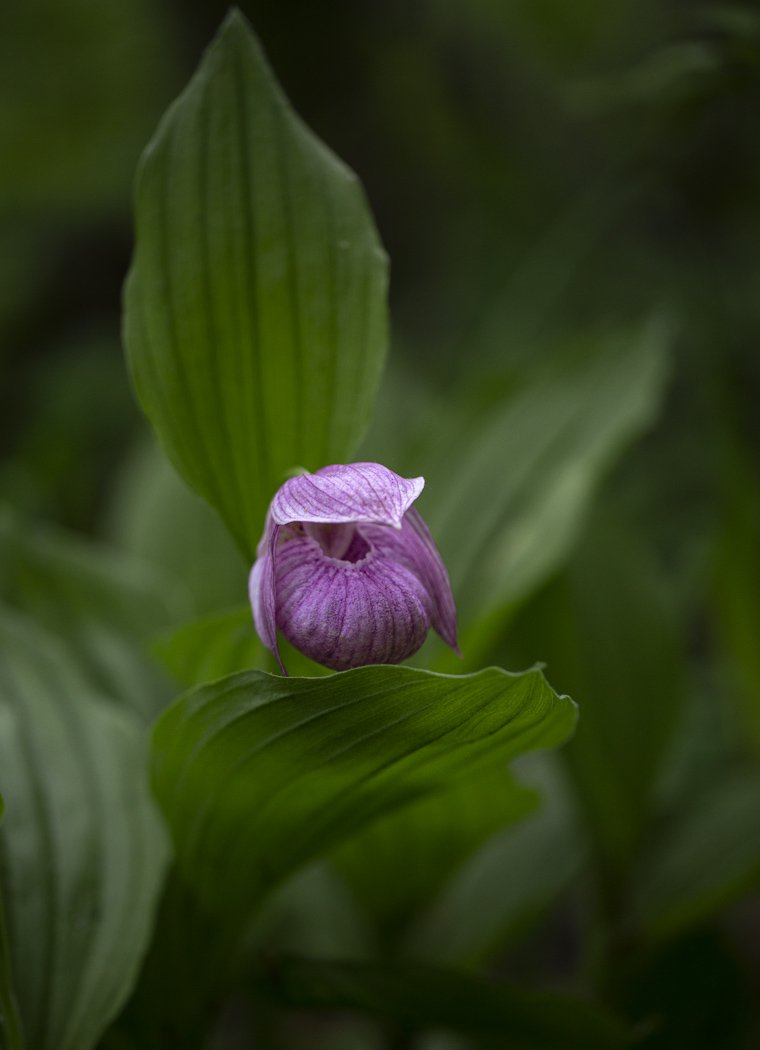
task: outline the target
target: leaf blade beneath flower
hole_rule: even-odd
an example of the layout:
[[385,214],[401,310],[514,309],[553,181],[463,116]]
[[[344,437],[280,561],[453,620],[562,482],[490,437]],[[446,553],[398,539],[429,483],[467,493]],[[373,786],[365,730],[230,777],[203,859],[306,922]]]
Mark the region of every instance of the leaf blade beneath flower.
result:
[[182,697],[158,720],[153,743],[153,786],[172,833],[180,867],[210,909],[227,911],[252,909],[272,887],[303,864],[328,852],[383,814],[498,765],[523,750],[560,745],[571,734],[576,714],[572,701],[553,692],[538,670],[515,676],[494,668],[469,676],[447,676],[395,666],[372,666],[315,679],[283,679],[255,671],[235,675]]

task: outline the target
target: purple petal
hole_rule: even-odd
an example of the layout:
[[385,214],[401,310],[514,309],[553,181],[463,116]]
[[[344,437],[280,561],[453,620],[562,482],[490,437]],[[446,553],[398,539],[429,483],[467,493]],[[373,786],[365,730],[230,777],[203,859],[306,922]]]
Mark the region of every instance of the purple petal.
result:
[[273,498],[270,511],[275,524],[282,525],[297,522],[333,523],[358,522],[371,522],[400,528],[404,516],[424,487],[424,478],[405,479],[378,463],[355,463],[353,464],[328,466],[312,474],[299,475],[286,481]]
[[341,670],[372,663],[397,663],[407,658],[420,648],[429,629],[428,596],[418,575],[392,557],[385,557],[380,550],[371,551],[363,561],[354,563],[337,560],[326,555],[315,539],[304,535],[285,539],[278,548],[276,572],[277,606],[277,625],[288,640],[309,657],[332,669]]
[[415,507],[409,509],[404,518],[401,530],[397,532],[377,527],[363,526],[362,533],[376,548],[411,569],[418,577],[424,586],[428,596],[431,625],[449,646],[458,654],[456,609],[447,571],[427,525]]
[[275,554],[279,537],[280,527],[274,524],[270,515],[267,515],[267,525],[257,550],[257,558],[251,570],[249,578],[249,595],[252,608],[255,628],[262,642],[274,655],[283,674],[287,674],[279,652],[276,633],[275,566]]

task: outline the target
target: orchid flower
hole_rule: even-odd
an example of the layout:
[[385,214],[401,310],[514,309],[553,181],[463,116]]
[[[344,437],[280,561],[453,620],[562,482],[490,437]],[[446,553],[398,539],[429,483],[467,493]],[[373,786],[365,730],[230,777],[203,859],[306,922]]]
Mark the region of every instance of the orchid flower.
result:
[[248,585],[256,630],[285,673],[277,642],[277,628],[294,647],[315,661],[337,671],[372,663],[399,663],[419,650],[431,627],[458,653],[456,612],[448,574],[428,528],[413,504],[424,487],[424,478],[405,479],[379,463],[364,462],[329,466],[288,479],[272,499]]

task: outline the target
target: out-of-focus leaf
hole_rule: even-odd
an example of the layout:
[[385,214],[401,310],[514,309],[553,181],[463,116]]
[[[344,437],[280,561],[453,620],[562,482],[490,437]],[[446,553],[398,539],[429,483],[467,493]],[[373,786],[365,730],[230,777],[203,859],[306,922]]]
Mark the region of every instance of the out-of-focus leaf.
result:
[[147,789],[144,730],[136,716],[101,701],[57,642],[27,621],[8,612],[0,620],[0,782],[8,809],[0,833],[0,869],[17,994],[27,1050],[89,1050],[128,995],[149,937],[153,909],[164,869],[165,839]]
[[336,854],[336,862],[354,891],[378,922],[379,932],[387,938],[436,892],[476,848],[497,831],[522,819],[540,804],[538,795],[514,780],[506,769],[498,769],[410,805],[377,821],[366,830],[351,838]]
[[564,347],[551,363],[509,389],[489,407],[473,407],[470,416],[447,421],[445,432],[434,435],[437,445],[422,462],[428,483],[420,504],[448,566],[464,629],[462,651],[473,660],[488,640],[489,625],[497,635],[504,629],[500,613],[524,600],[556,569],[572,548],[593,493],[616,456],[654,419],[667,375],[668,325],[655,320],[632,334],[589,338],[587,346]]
[[151,442],[138,447],[129,459],[122,473],[108,512],[107,531],[113,541],[148,564],[155,566],[157,572],[171,580],[180,597],[182,619],[189,620],[222,610],[243,602],[247,596],[247,575],[250,567],[244,562],[225,528],[208,505],[188,488],[156,445]]
[[164,446],[185,479],[218,510],[244,552],[252,559],[269,499],[292,467],[314,468],[350,457],[365,430],[383,360],[386,340],[386,261],[358,180],[300,123],[283,95],[248,24],[238,12],[230,14],[186,90],[168,112],[142,159],[137,186],[137,247],[125,294],[125,337],[132,376],[141,401]]
[[193,692],[177,701],[159,720],[154,735],[154,789],[174,837],[179,867],[209,909],[238,916],[253,908],[263,896],[301,865],[326,854],[376,819],[412,801],[453,786],[487,767],[495,768],[522,751],[559,745],[572,733],[575,711],[572,701],[553,692],[538,670],[515,676],[494,668],[473,675],[453,677],[396,666],[372,666],[314,679],[286,679],[259,672],[241,673]]
[[[262,645],[255,632],[250,605],[210,615],[186,624],[171,633],[160,636],[153,644],[152,649],[157,658],[183,686],[199,685],[241,671],[255,669],[277,672],[277,665],[272,653]],[[281,653],[293,677],[320,677],[328,674],[327,669],[315,663],[288,643],[284,638],[280,640]]]
[[299,959],[285,959],[271,965],[266,982],[271,994],[293,1008],[361,1010],[395,1020],[402,1027],[411,1031],[442,1028],[468,1035],[478,1046],[507,1047],[511,1050],[612,1050],[629,1045],[626,1031],[618,1020],[593,1004],[565,996],[528,991],[423,964],[395,961],[391,965]]
[[634,887],[639,920],[646,934],[655,938],[672,936],[716,913],[749,888],[760,884],[760,773],[752,772],[736,773],[724,782],[715,784],[701,796],[694,800],[690,812],[670,822],[656,841],[635,880]]
[[495,955],[552,907],[568,889],[579,872],[584,858],[585,847],[567,782],[549,756],[531,756],[530,761],[520,763],[519,778],[540,794],[541,803],[538,811],[494,837],[465,864],[433,902],[421,920],[411,931],[407,940],[408,949],[416,955],[440,962],[470,966]]
[[143,562],[108,547],[85,542],[70,533],[32,525],[0,508],[0,598],[38,621],[64,641],[75,654],[97,690],[109,698],[118,699],[144,716],[153,717],[167,700],[167,687],[147,653],[146,645],[153,636],[168,625],[176,614],[176,596],[165,579]]
[[[5,1050],[22,1050],[23,1044],[18,1008],[13,981],[10,954],[10,948],[5,919],[2,884],[0,882],[0,1049]],[[0,794],[0,826],[4,815],[4,800]]]
[[257,917],[252,938],[257,955],[305,954],[311,957],[338,959],[363,959],[371,956],[375,943],[369,918],[350,888],[331,863],[317,862],[300,871],[271,896]]
[[681,646],[668,595],[647,551],[633,533],[610,515],[598,515],[589,526],[582,543],[564,575],[551,585],[522,613],[511,640],[522,660],[530,660],[540,650],[552,677],[570,684],[573,693],[582,699],[578,733],[565,754],[592,836],[606,864],[622,874],[638,845],[651,814],[653,795],[661,764],[672,739],[681,700]]
[[744,972],[738,954],[722,931],[706,929],[696,931],[676,941],[669,941],[640,956],[629,970],[622,994],[628,1016],[635,1019],[636,1040],[634,1045],[642,1050],[672,1050],[677,1047],[699,1050],[747,1050],[757,1043],[750,1032],[756,996]]
[[33,4],[3,4],[0,10],[0,65],[13,89],[0,96],[0,132],[4,161],[0,175],[0,198],[11,210],[41,208],[47,216],[64,210],[68,217],[83,209],[123,208],[129,188],[129,176],[149,128],[175,79],[174,39],[162,7],[145,0],[126,0],[117,4],[103,4],[96,0],[68,0],[64,6],[53,0],[38,0]]
[[664,47],[647,57],[635,67],[609,75],[574,84],[570,90],[570,104],[590,114],[611,113],[623,114],[640,106],[648,106],[660,113],[667,113],[712,86],[721,69],[721,56],[717,49],[704,42],[682,41]]
[[721,644],[732,659],[732,667],[743,704],[744,720],[754,739],[756,747],[760,749],[760,492],[758,486],[758,474],[748,454],[737,448],[726,461],[721,476],[725,491],[723,517],[714,570],[714,599],[713,612]]
[[154,645],[154,651],[163,664],[185,688],[218,679],[234,673],[259,667],[270,662],[268,652],[256,636],[252,624],[252,616],[249,607],[208,616],[186,625],[169,635],[161,638]]
[[[14,455],[0,461],[0,490],[9,504],[30,515],[80,529],[90,530],[103,494],[104,480],[110,480],[113,462],[132,430],[138,413],[124,376],[123,357],[116,334],[83,336],[78,331],[76,337],[55,335],[32,358],[21,350],[9,358],[9,377],[0,379],[0,417],[6,425],[17,414]],[[49,258],[51,249],[46,245],[36,245],[36,257]],[[13,344],[13,336],[3,336],[0,326],[0,343]],[[31,306],[33,316],[40,308]],[[64,288],[59,293],[63,298],[67,293]]]

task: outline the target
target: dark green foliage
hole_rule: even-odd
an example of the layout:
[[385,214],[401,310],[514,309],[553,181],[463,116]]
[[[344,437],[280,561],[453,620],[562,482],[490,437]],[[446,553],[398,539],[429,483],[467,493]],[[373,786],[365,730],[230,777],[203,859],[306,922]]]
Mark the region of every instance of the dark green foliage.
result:
[[[752,2],[687,4],[674,0],[442,0],[320,4],[249,0],[229,14],[223,1],[39,0],[0,11],[0,64],[11,87],[0,100],[0,431],[5,449],[0,467],[0,1050],[462,1050],[469,1047],[751,1047],[759,1044],[757,891],[760,886],[760,415],[758,248],[760,241],[760,15]],[[352,458],[377,460],[428,483],[419,503],[451,571],[460,616],[463,662],[431,638],[410,667],[365,668],[335,676],[288,649],[283,680],[253,632],[245,584],[268,501],[288,471]],[[120,288],[132,254],[124,317],[128,369],[119,349]],[[392,351],[385,375],[387,260],[391,256]],[[140,150],[158,124],[137,176],[134,231],[128,193]],[[127,371],[159,440],[142,427]]]

